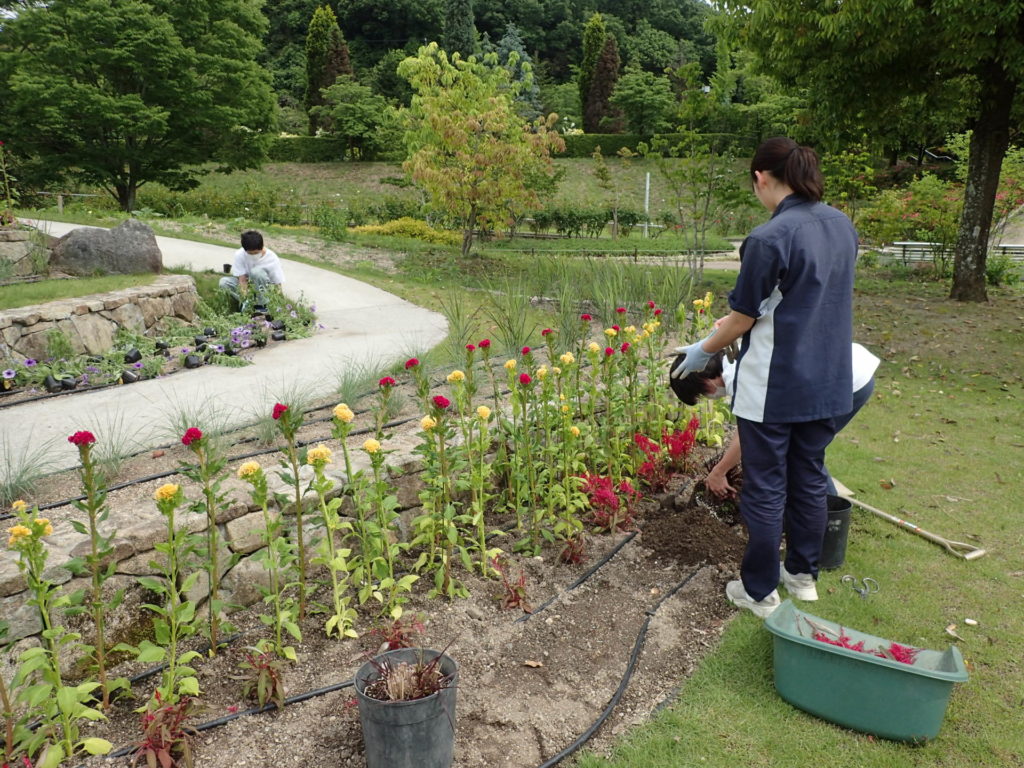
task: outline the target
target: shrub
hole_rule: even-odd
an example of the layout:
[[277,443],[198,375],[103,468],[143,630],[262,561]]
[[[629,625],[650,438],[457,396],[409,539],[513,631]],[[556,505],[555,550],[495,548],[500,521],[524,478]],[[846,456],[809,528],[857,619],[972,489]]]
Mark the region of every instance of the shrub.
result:
[[379,235],[411,238],[438,245],[458,245],[463,241],[460,233],[434,229],[424,221],[408,217],[404,217],[378,225],[367,225],[352,227],[349,231],[356,234],[374,234]]

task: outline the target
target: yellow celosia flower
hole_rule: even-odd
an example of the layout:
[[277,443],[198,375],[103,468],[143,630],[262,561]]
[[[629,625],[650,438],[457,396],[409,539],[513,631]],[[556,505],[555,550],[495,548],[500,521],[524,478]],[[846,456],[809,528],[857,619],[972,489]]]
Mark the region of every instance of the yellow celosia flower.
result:
[[8,542],[8,546],[11,547],[15,546],[21,539],[31,535],[31,530],[26,526],[18,524],[8,529],[9,537]]
[[482,405],[475,410],[479,419],[483,421],[487,421],[491,415],[491,411],[489,407]]
[[618,332],[615,328],[606,328],[603,333],[610,338],[617,336]]
[[428,431],[436,427],[437,423],[436,419],[428,415],[422,418],[420,423],[421,427],[424,431]]
[[560,362],[564,365],[569,365],[575,362],[575,359],[572,353],[568,352],[562,354],[559,358]]
[[448,383],[460,382],[465,379],[465,373],[460,370],[455,370],[448,374],[447,379]]
[[588,346],[588,351],[593,353],[597,353],[601,351],[601,347],[595,342],[591,342]]
[[567,404],[563,404],[561,407],[561,412],[567,414],[571,411],[570,406]]
[[570,433],[575,437],[579,437],[580,435],[580,428],[574,425],[570,427]]
[[372,438],[368,438],[363,444],[363,450],[370,454],[375,454],[380,450],[381,446],[380,442],[377,440]]
[[259,463],[255,461],[247,461],[240,466],[237,471],[237,475],[240,479],[247,480],[257,475],[261,471],[261,467]]
[[354,418],[354,413],[346,403],[339,403],[333,410],[334,417],[344,423],[351,423]]
[[562,369],[557,366],[552,367],[552,371],[555,375],[559,375],[562,373]]
[[548,375],[548,370],[546,366],[542,366],[536,370],[536,374],[537,378],[542,380]]
[[518,362],[514,359],[508,359],[504,364],[504,368],[509,371],[515,370]]
[[54,529],[50,521],[46,518],[36,518],[34,524],[44,526],[44,529],[42,535],[47,536],[52,535]]
[[634,334],[635,334],[637,330],[635,326],[632,325],[628,326],[623,330],[627,333]]
[[332,450],[323,444],[319,444],[315,447],[310,449],[307,453],[307,463],[314,466],[319,465],[324,465],[330,462],[332,457]]
[[647,322],[643,324],[643,329],[645,333],[652,333],[655,327],[653,322]]
[[157,501],[166,501],[175,497],[179,491],[179,485],[170,483],[168,483],[158,488],[154,494],[154,499]]
[[28,504],[23,500],[18,499],[14,501],[11,508],[14,513],[19,513],[23,512],[28,508]]
[[702,309],[705,308],[704,301],[701,299],[695,299],[693,302],[693,306],[698,309]]

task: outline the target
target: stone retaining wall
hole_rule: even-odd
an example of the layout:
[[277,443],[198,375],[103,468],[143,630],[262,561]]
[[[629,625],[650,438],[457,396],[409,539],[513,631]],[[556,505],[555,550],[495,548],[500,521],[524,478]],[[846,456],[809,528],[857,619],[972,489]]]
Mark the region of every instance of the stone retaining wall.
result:
[[47,357],[47,331],[54,328],[64,332],[76,354],[102,354],[110,350],[118,328],[124,328],[142,334],[161,327],[162,322],[171,317],[187,322],[194,321],[198,296],[193,278],[187,275],[162,275],[149,285],[0,311],[0,360],[5,354],[16,362],[27,358],[42,359]]
[[0,229],[0,261],[6,261],[10,266],[12,275],[16,277],[24,277],[38,273],[41,266],[45,272],[45,267],[49,261],[49,251],[46,246],[33,240],[33,231],[14,229]]

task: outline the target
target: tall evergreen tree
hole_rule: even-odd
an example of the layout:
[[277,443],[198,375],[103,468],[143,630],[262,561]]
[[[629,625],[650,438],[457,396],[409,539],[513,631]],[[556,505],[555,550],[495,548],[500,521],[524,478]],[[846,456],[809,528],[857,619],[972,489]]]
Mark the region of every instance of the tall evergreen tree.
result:
[[580,64],[578,77],[581,108],[585,115],[587,108],[587,101],[594,72],[608,36],[605,24],[600,13],[595,13],[591,17],[584,28],[582,46],[582,59]]
[[615,132],[621,129],[621,120],[617,118],[617,114],[610,104],[610,100],[618,79],[620,62],[617,44],[614,37],[608,35],[593,73],[584,107],[584,130],[589,133],[604,132]]
[[520,85],[516,97],[517,112],[531,121],[541,115],[539,88],[534,77],[532,59],[525,49],[524,42],[516,25],[510,22],[506,27],[505,33],[499,41],[496,50],[499,62],[509,71],[511,81]]
[[320,6],[314,13],[310,23],[306,41],[306,84],[305,105],[309,118],[309,133],[314,136],[320,125],[320,119],[315,108],[324,104],[322,90],[334,84],[340,74],[352,75],[352,70],[347,43],[337,22],[336,16],[329,6]]
[[476,47],[477,33],[474,22],[473,7],[472,0],[446,0],[443,33],[443,48],[450,54],[457,52],[464,58],[474,54]]

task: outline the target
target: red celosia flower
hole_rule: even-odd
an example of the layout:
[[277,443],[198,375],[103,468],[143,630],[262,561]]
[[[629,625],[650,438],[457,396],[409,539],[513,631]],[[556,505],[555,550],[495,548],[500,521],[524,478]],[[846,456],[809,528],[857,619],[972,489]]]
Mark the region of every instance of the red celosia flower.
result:
[[531,350],[531,348],[527,346],[523,346],[521,350],[521,354],[525,356],[530,354]]
[[380,388],[390,388],[396,386],[396,382],[395,379],[389,376],[387,376],[380,379],[378,383]]
[[661,448],[656,442],[640,433],[635,433],[633,439],[635,444],[650,458],[660,452]]
[[611,327],[617,332],[618,332],[621,330],[619,325],[612,325]]
[[438,408],[442,410],[447,409],[450,405],[450,401],[444,396],[439,395],[432,398],[433,404]]
[[182,445],[189,446],[194,442],[202,439],[203,433],[198,428],[190,427],[185,432],[181,439]]
[[654,301],[648,301],[646,306],[650,309],[655,309],[656,305]]
[[519,377],[519,383],[524,386],[526,386],[532,383],[532,379],[530,375],[526,373],[522,373]]
[[619,314],[625,314],[627,311],[627,309],[623,307],[617,307],[615,311]]
[[587,313],[583,313],[585,314],[581,314],[580,319],[585,322],[589,322],[593,319],[591,315]]
[[604,351],[606,357],[610,357],[615,354],[615,352],[614,348],[610,347],[606,347]]
[[79,431],[68,437],[68,442],[69,442],[77,446],[90,445],[96,442],[95,436],[90,431]]
[[654,315],[657,316],[661,315],[663,312],[663,310],[659,308],[654,310]]
[[492,342],[488,339],[482,339],[477,345],[482,349],[488,349]]
[[466,350],[469,352],[473,352],[476,350],[476,346],[470,343],[466,345]]
[[541,332],[542,337],[545,337],[553,332],[553,330],[549,328],[545,328]]
[[620,347],[620,351],[623,353],[627,353],[630,348],[630,344],[628,342],[624,342]]
[[405,369],[408,370],[412,368],[417,367],[421,362],[416,358],[409,358],[405,363]]
[[273,420],[279,420],[284,413],[288,411],[288,406],[280,403],[276,403],[273,408],[272,415]]

